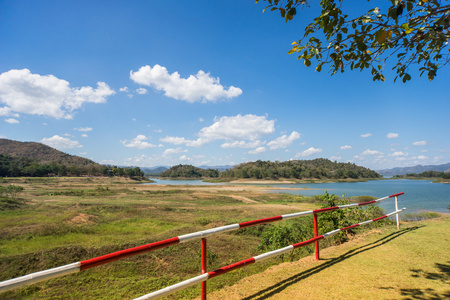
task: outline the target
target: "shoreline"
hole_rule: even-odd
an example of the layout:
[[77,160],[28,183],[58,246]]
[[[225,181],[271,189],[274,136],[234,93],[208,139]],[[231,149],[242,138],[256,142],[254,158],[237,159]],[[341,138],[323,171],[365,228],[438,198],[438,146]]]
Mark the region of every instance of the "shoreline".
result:
[[[190,181],[201,180],[202,182],[211,183],[236,184],[254,184],[258,185],[265,184],[300,184],[307,183],[305,184],[322,183],[328,183],[351,182],[365,182],[373,180],[388,180],[385,178],[375,178],[353,179],[320,179],[316,178],[310,179],[289,179],[285,178],[279,179],[256,179],[252,178],[246,179],[242,179],[222,180],[214,178],[191,178],[179,177],[175,178],[163,177],[154,177],[153,179],[165,180],[184,181],[182,180]],[[149,177],[151,180],[152,177]]]

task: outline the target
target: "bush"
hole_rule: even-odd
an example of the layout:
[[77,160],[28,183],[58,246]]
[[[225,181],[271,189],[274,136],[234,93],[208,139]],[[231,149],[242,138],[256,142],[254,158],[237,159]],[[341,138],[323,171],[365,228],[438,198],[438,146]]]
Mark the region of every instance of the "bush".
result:
[[16,201],[18,197],[19,194],[23,191],[23,187],[19,186],[11,185],[7,186],[1,186],[0,189],[0,198],[5,200],[9,200]]
[[[313,218],[310,216],[299,219],[283,222],[276,226],[272,225],[266,225],[263,229],[261,242],[257,249],[263,252],[271,251],[313,238],[314,230]],[[318,226],[319,235],[360,222],[376,218],[383,215],[383,210],[375,205],[370,205],[365,208],[361,207],[356,207],[325,212],[318,215]],[[349,237],[355,234],[357,229],[349,229],[338,233],[328,239],[321,241],[321,247],[327,247],[332,245],[344,243]],[[321,208],[332,207],[351,203],[346,200],[339,200],[336,195],[325,192],[320,198],[323,204]],[[308,246],[291,251],[288,256],[289,260],[300,258],[303,255],[308,254],[313,252],[313,246]],[[284,260],[284,254],[280,258]]]
[[[261,242],[257,249],[261,251],[266,252],[278,249],[312,238],[313,230],[313,225],[312,218],[308,218],[301,220],[296,220],[292,222],[289,222],[275,226],[267,226],[263,232]],[[287,254],[288,260],[292,261],[301,257],[305,254],[309,254],[313,250],[309,247],[304,248],[300,248],[292,251]],[[284,261],[284,254],[279,257]]]

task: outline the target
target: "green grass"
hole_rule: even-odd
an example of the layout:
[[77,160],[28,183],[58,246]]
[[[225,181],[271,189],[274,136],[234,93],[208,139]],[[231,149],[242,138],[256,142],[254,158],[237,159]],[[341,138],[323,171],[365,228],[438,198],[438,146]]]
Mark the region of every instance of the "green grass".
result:
[[389,226],[358,237],[347,243],[321,251],[321,261],[316,261],[309,257],[293,262],[271,267],[269,271],[246,278],[231,287],[209,294],[207,299],[295,299],[299,298],[312,299],[448,299],[450,295],[450,248],[450,215],[445,215],[440,217],[423,221],[402,223],[399,231],[393,226]]
[[[149,185],[140,185],[135,182],[115,179],[85,178],[7,178],[1,184],[15,184],[25,187],[20,197],[22,205],[0,211],[0,281],[59,266],[197,231],[240,222],[317,208],[318,199],[292,195],[284,195],[247,190],[212,189],[206,186],[196,187],[189,186],[161,187]],[[198,275],[200,268],[200,240],[183,244],[132,257],[75,274],[51,280],[1,294],[0,298],[27,299],[130,299]],[[234,232],[219,234],[208,239],[209,271],[259,254],[258,247],[264,226]],[[279,262],[277,257],[228,274],[221,279],[208,283],[208,290],[216,290],[233,283],[250,274],[256,274]],[[193,287],[169,297],[170,299],[183,298],[191,299],[199,295],[199,287]],[[246,197],[259,203],[243,203],[238,197]]]

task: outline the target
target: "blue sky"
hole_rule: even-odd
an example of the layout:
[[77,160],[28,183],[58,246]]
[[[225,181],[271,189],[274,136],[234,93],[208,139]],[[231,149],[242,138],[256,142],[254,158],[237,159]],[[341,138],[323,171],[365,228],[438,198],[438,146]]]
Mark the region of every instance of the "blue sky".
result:
[[434,81],[416,76],[408,83],[393,83],[394,74],[386,71],[387,82],[373,82],[369,72],[348,72],[331,76],[325,70],[318,74],[312,67],[307,68],[293,55],[288,55],[292,42],[300,39],[314,9],[302,11],[304,18],[299,17],[286,24],[278,13],[262,12],[265,5],[247,1],[3,1],[0,6],[0,137],[21,141],[41,142],[67,153],[86,157],[100,163],[146,167],[181,164],[206,165],[228,165],[257,160],[277,160],[326,158],[343,162],[350,162],[377,170],[402,166],[446,163],[450,161],[449,98],[450,68],[442,69]]

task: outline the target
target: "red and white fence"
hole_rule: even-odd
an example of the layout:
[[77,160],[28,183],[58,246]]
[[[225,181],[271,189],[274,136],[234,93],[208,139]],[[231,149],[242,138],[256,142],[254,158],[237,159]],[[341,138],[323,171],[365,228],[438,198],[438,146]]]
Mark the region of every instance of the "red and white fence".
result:
[[[361,203],[357,203],[295,213],[266,218],[228,225],[197,232],[179,236],[157,242],[123,250],[94,258],[35,273],[12,279],[0,282],[0,293],[17,288],[29,285],[50,279],[55,278],[82,271],[101,265],[118,260],[143,253],[149,252],[196,239],[201,239],[201,269],[202,275],[193,278],[136,299],[155,299],[176,291],[198,283],[202,283],[202,299],[206,299],[206,280],[210,279],[233,270],[258,261],[287,252],[300,247],[315,243],[316,249],[316,259],[319,259],[319,240],[329,237],[341,231],[383,219],[392,215],[397,215],[397,229],[398,227],[398,214],[407,208],[398,210],[398,196],[405,194],[402,192],[370,201]],[[210,272],[206,272],[206,237],[216,233],[225,232],[267,223],[305,216],[314,214],[314,227],[315,237],[309,240],[305,241],[283,248],[259,255]],[[372,204],[385,200],[391,198],[395,198],[396,211],[378,218],[370,220],[339,229],[320,235],[318,233],[318,229],[317,214],[324,212]]]
[[207,280],[234,270],[263,260],[272,257],[283,254],[298,248],[306,246],[312,243],[317,242],[322,239],[330,237],[339,232],[380,220],[395,214],[396,215],[407,208],[402,209],[374,219],[355,224],[344,228],[337,229],[311,239],[282,248],[269,252],[247,259],[241,261],[198,276],[176,284],[137,298],[134,300],[141,300],[156,299],[196,284],[205,282]]

